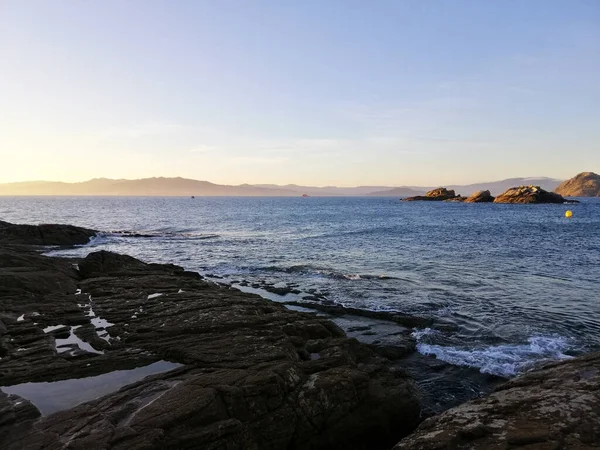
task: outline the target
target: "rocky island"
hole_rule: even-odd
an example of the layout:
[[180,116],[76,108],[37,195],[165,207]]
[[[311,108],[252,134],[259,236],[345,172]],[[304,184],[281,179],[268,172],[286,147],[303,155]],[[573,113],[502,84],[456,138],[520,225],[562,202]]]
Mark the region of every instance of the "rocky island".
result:
[[557,194],[559,194],[565,197],[600,197],[600,175],[592,172],[583,172],[570,179],[565,181],[558,186],[554,191]]
[[567,202],[561,195],[551,192],[546,191],[538,186],[519,186],[508,190],[495,198],[494,203],[505,203],[528,204],[543,204],[547,203],[562,204]]
[[449,190],[445,188],[441,187],[427,192],[425,196],[419,196],[407,197],[401,200],[406,201],[441,201],[452,200],[458,198],[454,190]]
[[536,204],[553,203],[557,204],[568,203],[579,203],[575,200],[567,200],[559,194],[547,191],[538,186],[520,186],[511,188],[494,198],[491,194],[489,190],[485,190],[476,192],[469,197],[465,197],[456,194],[454,190],[449,190],[445,188],[438,188],[427,192],[425,196],[417,196],[404,198],[403,201],[437,201],[454,202],[477,203],[503,203],[526,204]]
[[[58,225],[24,226],[1,223],[0,231],[0,448],[5,449],[332,449],[396,449],[593,448],[600,440],[600,355],[592,354],[538,369],[499,386],[491,395],[476,399],[423,421],[422,402],[424,395],[407,371],[391,361],[412,350],[374,347],[350,338],[332,321],[312,313],[296,311],[254,295],[206,281],[200,275],[171,264],[148,264],[131,257],[104,251],[95,252],[82,259],[49,258],[40,254],[37,245],[81,243],[95,234],[94,230]],[[399,315],[395,320],[410,323]]]

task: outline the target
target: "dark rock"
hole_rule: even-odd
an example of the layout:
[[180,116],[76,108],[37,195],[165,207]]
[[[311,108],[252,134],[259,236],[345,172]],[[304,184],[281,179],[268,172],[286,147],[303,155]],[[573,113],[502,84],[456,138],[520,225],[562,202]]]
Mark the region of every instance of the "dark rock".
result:
[[507,191],[495,198],[494,203],[509,203],[528,204],[551,203],[560,204],[565,203],[565,199],[560,195],[552,192],[548,192],[537,186],[521,186],[508,189]]
[[[0,295],[0,385],[82,378],[146,365],[162,359],[187,365],[167,373],[152,376],[99,399],[37,419],[34,410],[15,421],[0,422],[0,449],[62,448],[67,441],[70,448],[103,448],[120,449],[143,448],[228,448],[232,449],[327,448],[368,449],[387,448],[418,425],[420,412],[419,399],[413,380],[368,346],[346,337],[341,329],[332,322],[309,313],[296,312],[254,295],[206,282],[173,265],[147,264],[129,257],[108,252],[94,252],[79,263],[80,271],[64,268],[69,262],[0,246],[0,261],[13,262],[0,270],[18,278],[13,267],[18,261],[21,273],[35,273],[49,282],[36,291],[30,282],[21,282],[18,295]],[[54,334],[42,332],[43,327],[82,325],[73,334],[103,354],[75,347],[69,352],[57,353]],[[97,328],[90,321],[92,313],[111,325]],[[100,338],[109,332],[110,343]]]
[[455,199],[457,196],[454,190],[449,190],[445,188],[441,187],[427,192],[425,196],[421,196],[409,197],[403,199],[403,201],[442,201],[451,199]]
[[467,203],[489,203],[494,202],[495,199],[491,194],[489,190],[481,190],[483,191],[478,191],[473,194],[464,201]]
[[588,449],[597,448],[600,441],[600,353],[595,353],[564,362],[555,363],[516,378],[500,386],[489,396],[468,402],[424,421],[414,433],[400,442],[394,450],[438,449],[500,449],[511,448],[544,449]]
[[0,447],[5,448],[1,444],[9,441],[9,435],[13,433],[17,434],[21,433],[30,428],[32,421],[40,417],[40,412],[32,403],[27,400],[15,395],[10,395],[0,391]]
[[[321,303],[312,303],[289,301],[284,304],[304,307],[313,309],[327,313],[333,316],[340,315],[350,315],[367,317],[377,319],[386,320],[398,323],[411,328],[418,327],[418,328],[431,327],[438,329],[438,325],[433,319],[415,316],[412,316],[390,311],[372,311],[340,306],[341,305],[325,305]],[[446,329],[446,325],[451,326],[451,324],[442,324]]]
[[570,179],[565,181],[558,186],[554,191],[557,194],[559,194],[565,197],[600,197],[600,175],[592,172],[583,172]]
[[96,235],[98,231],[70,225],[53,224],[31,225],[18,225],[0,221],[0,242],[7,244],[42,245],[59,245],[64,246],[79,245],[88,243],[91,237]]

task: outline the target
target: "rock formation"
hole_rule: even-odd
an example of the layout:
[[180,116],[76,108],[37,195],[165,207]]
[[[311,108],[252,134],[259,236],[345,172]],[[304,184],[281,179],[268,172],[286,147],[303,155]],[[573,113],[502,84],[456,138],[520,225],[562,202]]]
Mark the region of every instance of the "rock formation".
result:
[[483,191],[478,191],[473,194],[464,201],[467,203],[487,203],[494,202],[495,199],[491,194],[489,190],[481,190]]
[[520,186],[509,189],[495,198],[494,203],[512,203],[527,204],[550,203],[562,204],[567,201],[560,195],[552,192],[548,192],[537,186]]
[[73,245],[86,244],[97,232],[94,230],[68,225],[47,224],[37,225],[18,225],[0,221],[0,242],[5,243],[35,245]]
[[[230,449],[331,448],[364,449],[388,448],[416,427],[420,416],[419,396],[409,375],[367,346],[346,337],[343,331],[330,321],[308,313],[297,312],[254,295],[204,281],[200,276],[173,265],[147,264],[130,257],[102,251],[94,253],[79,261],[45,257],[21,247],[0,242],[0,386],[12,386],[30,382],[49,382],[96,376],[110,372],[147,366],[158,361],[171,361],[183,365],[175,370],[151,376],[94,400],[41,417],[34,405],[19,396],[0,393],[0,449],[83,448],[88,449],[177,448]],[[84,344],[61,343],[71,332]],[[41,242],[38,232],[27,233],[32,243]],[[75,235],[85,235],[88,230],[72,230]],[[14,228],[10,236],[22,236]]]
[[587,449],[600,448],[600,353],[595,353],[565,362],[555,363],[519,377],[500,386],[490,395],[467,403],[425,420],[413,434],[399,443],[393,450],[431,450],[462,449],[487,450],[516,448],[531,449]]
[[600,175],[590,172],[583,172],[570,179],[563,182],[553,191],[565,197],[600,197]]
[[427,192],[425,196],[417,196],[404,198],[403,201],[443,201],[451,199],[458,198],[454,190],[449,190],[445,188],[441,187]]

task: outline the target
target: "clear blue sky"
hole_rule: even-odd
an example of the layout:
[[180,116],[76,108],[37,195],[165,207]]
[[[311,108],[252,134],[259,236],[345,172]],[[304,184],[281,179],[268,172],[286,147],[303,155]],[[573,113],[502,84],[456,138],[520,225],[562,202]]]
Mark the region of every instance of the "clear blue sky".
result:
[[292,183],[322,185],[425,185],[487,181],[516,176],[547,176],[567,178],[583,170],[600,171],[600,0],[563,0],[453,0],[407,1],[302,0],[120,1],[0,0],[0,182],[42,179],[72,181],[101,177],[181,176],[223,183]]

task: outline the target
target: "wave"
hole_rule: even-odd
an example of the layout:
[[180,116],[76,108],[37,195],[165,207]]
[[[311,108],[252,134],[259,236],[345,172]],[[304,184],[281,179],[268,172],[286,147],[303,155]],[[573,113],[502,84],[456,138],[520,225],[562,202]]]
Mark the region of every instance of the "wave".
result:
[[397,279],[396,277],[389,276],[385,274],[370,274],[346,273],[329,268],[306,264],[300,264],[287,267],[277,266],[256,267],[251,270],[254,272],[274,272],[292,274],[301,274],[312,276],[316,276],[335,279],[355,281],[360,280],[373,280],[378,279],[382,280]]
[[184,230],[174,231],[163,230],[155,231],[146,231],[124,230],[119,230],[117,231],[112,231],[103,234],[107,234],[118,237],[143,238],[183,238],[206,239],[213,239],[221,237],[221,235],[212,233],[201,233]]
[[417,351],[422,354],[434,356],[439,359],[450,364],[469,367],[478,369],[483,373],[507,378],[531,369],[535,364],[545,360],[562,360],[572,358],[564,353],[572,348],[565,337],[557,336],[533,336],[527,339],[527,344],[509,344],[485,347],[478,349],[469,349],[425,343],[421,342],[425,337],[439,334],[439,331],[428,329],[416,330],[411,334],[417,341]]
[[[396,232],[402,228],[396,224],[392,226],[373,227],[356,230],[346,231],[341,231],[334,233],[325,233],[306,236],[299,238],[307,240],[318,239],[336,238],[345,237],[366,235],[381,234],[392,232]],[[402,231],[406,234],[406,229]]]

